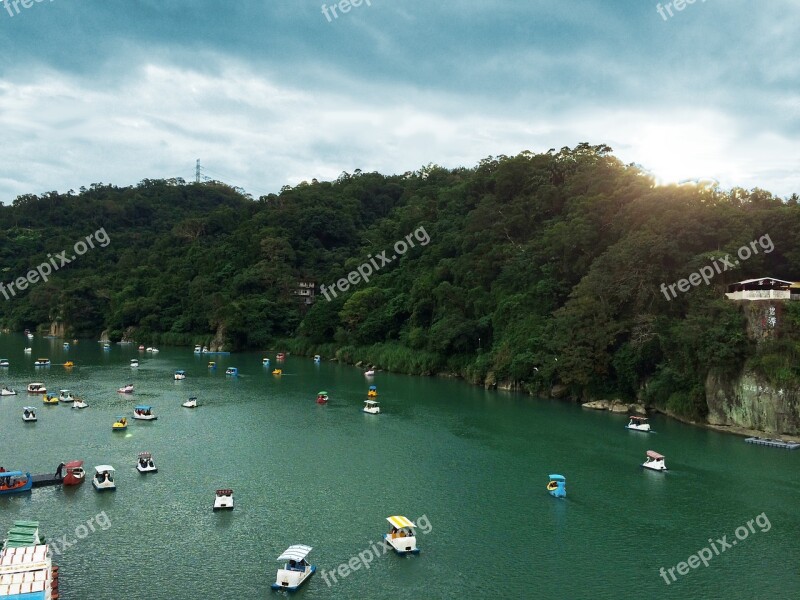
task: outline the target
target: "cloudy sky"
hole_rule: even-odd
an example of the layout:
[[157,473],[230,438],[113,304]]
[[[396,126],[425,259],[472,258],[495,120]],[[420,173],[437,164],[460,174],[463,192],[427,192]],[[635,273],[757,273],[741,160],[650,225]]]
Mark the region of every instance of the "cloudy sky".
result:
[[796,0],[697,0],[677,12],[674,0],[659,4],[651,0],[369,0],[345,12],[322,0],[23,0],[8,0],[0,8],[0,131],[4,155],[0,168],[0,201],[9,203],[19,194],[75,189],[98,182],[130,185],[146,178],[193,177],[197,157],[209,176],[236,185],[257,196],[313,178],[330,179],[357,169],[399,174],[432,163],[449,167],[472,166],[486,156],[573,146],[582,141],[609,144],[623,161],[638,163],[665,182],[714,178],[724,186],[762,187],[784,197],[800,190],[800,5]]

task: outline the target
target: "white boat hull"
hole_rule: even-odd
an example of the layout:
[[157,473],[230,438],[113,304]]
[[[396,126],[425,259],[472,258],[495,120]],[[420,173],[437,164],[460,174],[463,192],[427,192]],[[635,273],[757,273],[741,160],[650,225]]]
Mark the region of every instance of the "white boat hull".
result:
[[149,421],[156,420],[158,416],[154,415],[138,415],[134,414],[133,419],[140,420],[145,420]]
[[11,391],[7,390],[3,390],[1,391],[0,392],[0,396],[8,396],[17,395],[17,392],[12,390]]
[[398,554],[402,554],[415,553],[419,551],[416,544],[416,536],[408,536],[402,537],[390,534],[385,534],[384,536],[385,542],[391,546]]
[[365,407],[362,411],[369,414],[380,414],[380,408],[378,407],[371,408]]
[[640,425],[630,424],[625,426],[627,429],[637,431],[650,433],[651,429],[649,424]]
[[232,510],[234,507],[234,502],[233,497],[225,496],[216,496],[214,501],[213,510]]
[[89,406],[88,405],[88,404],[84,402],[76,401],[73,404],[72,408],[75,409],[83,409]]
[[155,465],[143,467],[142,465],[137,463],[137,470],[141,473],[154,473],[158,471],[157,467]]
[[28,417],[23,416],[23,421],[28,422],[34,422],[38,420],[36,416]]
[[284,569],[279,569],[277,572],[276,582],[272,585],[272,589],[282,589],[288,591],[294,591],[312,575],[316,572],[316,565],[309,565],[304,571],[300,571]]
[[668,470],[665,464],[665,460],[656,460],[652,461],[647,461],[641,465],[645,468],[656,471],[664,471]]
[[183,408],[184,407],[191,408],[196,408],[197,406],[197,402],[195,401],[189,401],[182,403]]
[[186,376],[184,375],[175,375],[174,378],[176,380],[182,380],[186,379]]
[[91,484],[99,491],[107,491],[114,490],[116,487],[115,483],[112,481],[97,482],[99,481],[94,477]]

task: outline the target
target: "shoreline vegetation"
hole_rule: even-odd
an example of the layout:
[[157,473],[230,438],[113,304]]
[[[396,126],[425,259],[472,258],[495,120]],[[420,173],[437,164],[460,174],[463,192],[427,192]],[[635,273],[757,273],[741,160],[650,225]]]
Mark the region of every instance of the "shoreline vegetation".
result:
[[[255,199],[219,182],[188,183],[180,179],[148,180],[127,188],[98,183],[79,190],[20,196],[0,209],[0,258],[5,280],[17,277],[100,228],[114,243],[94,250],[0,304],[0,328],[37,329],[71,338],[106,334],[111,340],[134,339],[147,345],[208,345],[212,350],[259,350],[284,339],[295,354],[334,356],[346,363],[368,362],[390,371],[415,375],[454,374],[471,383],[584,402],[606,398],[644,405],[688,421],[729,425],[792,435],[800,432],[800,301],[743,302],[726,299],[728,285],[750,278],[800,279],[800,197],[779,198],[760,188],[721,190],[713,184],[658,185],[649,174],[614,157],[609,146],[582,143],[573,148],[486,158],[471,168],[426,167],[396,176],[354,171],[329,182],[311,180]],[[380,256],[381,268],[356,285],[350,278],[357,268]],[[414,231],[425,231],[426,244],[397,248]],[[342,292],[326,301],[318,286],[334,281]]]

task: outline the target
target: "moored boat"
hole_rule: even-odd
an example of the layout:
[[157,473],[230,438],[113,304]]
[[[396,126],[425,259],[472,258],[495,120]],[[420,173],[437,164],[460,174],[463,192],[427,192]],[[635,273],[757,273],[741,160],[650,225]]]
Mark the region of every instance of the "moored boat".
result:
[[139,420],[148,420],[152,421],[157,419],[156,415],[154,415],[152,411],[152,407],[148,405],[139,405],[134,408],[134,414],[133,418]]
[[13,389],[6,386],[4,386],[0,391],[0,396],[6,396],[17,395],[17,392]]
[[380,414],[380,409],[379,404],[376,400],[367,399],[363,408],[363,412],[370,414]]
[[62,483],[65,485],[78,485],[84,482],[86,473],[83,467],[84,461],[80,460],[74,460],[64,464],[65,474]]
[[86,402],[79,398],[75,398],[73,402],[72,408],[75,409],[81,409],[86,408],[89,406]]
[[391,516],[386,519],[392,526],[390,532],[384,535],[384,540],[388,544],[399,554],[419,553],[418,547],[417,549],[415,531],[416,525],[404,516]]
[[183,408],[184,407],[191,408],[195,408],[198,406],[197,399],[196,397],[190,397],[186,402],[182,403]]
[[557,474],[549,474],[549,482],[547,486],[547,491],[553,496],[557,498],[566,498],[566,491],[565,487],[566,481],[564,476]]
[[34,383],[29,383],[27,387],[27,393],[43,394],[47,393],[46,387],[44,383],[36,382]]
[[215,494],[215,498],[213,506],[213,510],[232,510],[234,507],[233,490],[229,489],[218,489]]
[[116,489],[116,485],[114,479],[115,469],[110,465],[100,465],[95,467],[95,473],[92,480],[93,485],[97,491],[111,491]]
[[327,392],[325,391],[320,391],[317,396],[316,401],[319,404],[325,404],[329,401],[329,397]]
[[50,359],[46,358],[37,358],[34,362],[34,366],[42,367],[49,366],[50,366],[51,362]]
[[177,380],[182,380],[186,379],[186,374],[184,370],[176,370],[174,374],[174,379]]
[[62,402],[74,402],[74,398],[72,394],[71,390],[65,389],[61,389],[59,395],[59,400]]
[[277,560],[285,563],[283,568],[278,569],[275,583],[270,586],[274,590],[296,591],[316,570],[316,566],[309,564],[306,558],[312,549],[312,547],[301,544],[291,546],[279,556]]
[[35,412],[35,408],[30,406],[25,406],[27,407],[23,407],[23,421],[28,422],[33,422],[37,421],[37,417]]
[[17,520],[9,531],[0,554],[0,598],[12,600],[59,600],[58,567],[53,565],[50,550],[39,530],[39,522]]
[[151,452],[142,452],[138,454],[137,467],[136,465],[137,470],[141,473],[154,473],[158,471],[158,470],[154,463]]
[[132,393],[134,392],[134,388],[133,384],[128,384],[117,390],[118,393],[126,393],[124,394]]
[[665,456],[649,449],[646,453],[647,459],[642,465],[642,467],[653,470],[658,471],[666,471],[667,469],[665,462]]
[[112,425],[112,431],[118,432],[121,431],[125,431],[127,428],[127,418],[123,416],[117,416],[115,421]]
[[32,476],[29,472],[15,471],[4,471],[0,473],[0,495],[28,492],[32,488],[33,482]]

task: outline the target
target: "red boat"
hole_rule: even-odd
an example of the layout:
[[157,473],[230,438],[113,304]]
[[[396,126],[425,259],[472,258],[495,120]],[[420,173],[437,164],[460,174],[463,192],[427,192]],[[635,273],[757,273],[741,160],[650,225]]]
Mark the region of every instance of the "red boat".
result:
[[63,479],[63,485],[80,485],[85,479],[85,471],[83,468],[84,461],[80,460],[75,460],[66,463],[64,466],[66,472]]
[[320,391],[318,395],[316,401],[319,404],[325,404],[327,403],[329,398],[326,391]]
[[277,360],[279,361],[283,361],[285,358],[285,354],[283,353],[278,353],[276,357]]

